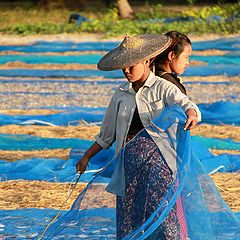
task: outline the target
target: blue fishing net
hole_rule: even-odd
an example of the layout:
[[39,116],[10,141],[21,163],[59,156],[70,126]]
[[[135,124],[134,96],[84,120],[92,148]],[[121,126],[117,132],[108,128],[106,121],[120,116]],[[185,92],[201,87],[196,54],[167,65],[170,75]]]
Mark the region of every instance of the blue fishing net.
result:
[[31,45],[13,45],[7,46],[9,45],[0,46],[0,51],[10,51],[8,50],[14,51],[25,52],[29,53],[34,52],[32,53],[51,52],[56,52],[77,51],[109,51],[116,47],[120,43],[118,42],[82,42],[78,43],[74,42],[67,42],[57,41],[51,42],[43,41],[39,41],[37,42],[36,42]]
[[[9,62],[22,62],[30,64],[69,64],[73,63],[78,64],[97,64],[101,58],[102,58],[103,54],[85,54],[68,56],[64,56],[58,57],[60,56],[42,55],[34,55],[30,54],[32,55],[0,55],[0,64],[5,64]],[[229,54],[218,56],[203,56],[193,55],[191,56],[191,60],[195,60],[204,62],[210,64],[220,64],[224,63],[226,65],[238,65],[240,62],[239,52],[233,52],[233,54]]]
[[[16,51],[29,53],[54,52],[78,51],[109,51],[116,47],[120,42],[82,42],[78,43],[74,42],[67,42],[55,41],[51,42],[43,41],[39,41],[29,45],[8,45],[0,46],[0,51]],[[205,50],[214,49],[232,51],[238,51],[239,49],[238,47],[240,42],[238,37],[232,37],[228,38],[224,38],[215,40],[193,42],[193,49],[198,51]]]
[[[112,164],[118,161],[123,156],[128,145],[142,137],[150,136],[159,145],[155,145],[160,150],[162,158],[167,162],[176,166],[176,171],[174,175],[174,179],[165,191],[163,196],[149,217],[143,221],[141,225],[137,225],[128,231],[124,239],[161,239],[161,233],[166,220],[171,216],[173,210],[175,209],[179,224],[180,239],[186,239],[186,237],[196,240],[215,239],[228,239],[235,240],[240,239],[240,219],[224,202],[218,190],[206,172],[200,160],[192,150],[191,138],[189,132],[183,130],[184,123],[186,119],[185,115],[181,109],[177,107],[169,107],[160,116],[153,120],[152,124],[141,132],[134,139],[127,143],[123,149],[116,156],[106,163],[103,167],[89,182],[84,190],[79,195],[73,204],[70,210],[51,225],[48,228],[44,235],[39,234],[37,238],[41,236],[44,239],[70,239],[77,239],[81,238],[88,239],[116,239],[116,228],[117,224],[116,219],[115,195],[105,192],[105,184],[98,184],[98,178],[109,176],[112,171]],[[147,166],[147,163],[138,168],[138,167],[132,169],[132,176],[137,178],[141,177]],[[140,197],[131,200],[137,203],[142,201]],[[137,221],[133,215],[130,215],[131,221]],[[125,174],[125,181],[129,177]]]
[[[0,114],[0,125],[16,124],[21,125],[56,125],[61,126],[74,125],[78,125],[79,121],[83,120],[88,123],[92,123],[97,124],[101,123],[106,108],[97,108],[75,107],[74,106],[62,107],[52,106],[51,109],[61,110],[62,112],[54,114],[38,115],[14,115]],[[202,119],[201,123],[204,123],[220,125],[225,124],[236,125],[240,125],[240,102],[234,103],[228,101],[221,101],[210,104],[200,104],[198,105],[202,114]]]
[[57,64],[69,64],[73,63],[80,64],[97,64],[101,58],[103,56],[99,54],[85,54],[84,55],[60,56],[39,55],[4,55],[0,56],[0,64],[4,64],[10,62],[17,62],[15,61],[31,64],[50,64],[48,63]]
[[[68,78],[86,78],[90,76],[93,78],[99,78],[99,77],[115,79],[124,78],[122,71],[118,70],[110,72],[104,72],[97,70],[86,69],[82,70],[48,70],[42,69],[44,70],[34,69],[0,69],[0,77],[30,77],[53,78],[61,78],[59,77]],[[238,76],[240,73],[239,66],[235,64],[226,64],[228,65],[220,64],[215,65],[199,66],[193,66],[188,68],[182,76],[214,76],[218,75],[233,76]]]

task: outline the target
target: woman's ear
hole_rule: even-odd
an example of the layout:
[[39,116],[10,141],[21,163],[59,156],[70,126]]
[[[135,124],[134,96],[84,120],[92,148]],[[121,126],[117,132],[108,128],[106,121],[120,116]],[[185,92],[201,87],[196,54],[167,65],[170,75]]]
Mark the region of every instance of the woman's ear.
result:
[[145,61],[145,65],[148,66],[150,66],[154,60],[155,58],[156,57],[149,59]]
[[175,53],[172,51],[171,50],[168,54],[168,58],[169,62],[173,62],[172,61],[175,57]]

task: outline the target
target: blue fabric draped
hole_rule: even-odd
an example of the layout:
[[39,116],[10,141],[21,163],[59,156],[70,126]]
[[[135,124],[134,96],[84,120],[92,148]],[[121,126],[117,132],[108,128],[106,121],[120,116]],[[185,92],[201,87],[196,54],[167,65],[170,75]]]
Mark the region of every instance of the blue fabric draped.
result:
[[[174,206],[178,204],[179,199],[181,199],[181,212],[180,221],[185,221],[185,226],[181,235],[193,240],[222,239],[235,240],[240,239],[240,219],[226,204],[222,198],[217,188],[207,173],[200,160],[192,149],[191,137],[188,131],[183,131],[183,126],[186,119],[184,112],[179,107],[170,107],[165,109],[161,115],[152,121],[151,125],[137,135],[142,136],[149,134],[153,140],[157,140],[163,144],[158,147],[164,158],[175,162],[177,167],[176,177],[173,182],[168,188],[158,205],[151,215],[142,225],[132,229],[124,239],[155,239],[155,235]],[[125,148],[123,148],[119,154],[106,163],[100,171],[89,182],[86,187],[79,195],[68,212],[61,217],[52,225],[48,229],[42,239],[63,239],[71,232],[71,239],[78,239],[82,237],[85,239],[116,239],[116,222],[115,199],[114,195],[105,192],[105,186],[97,184],[99,178],[108,175],[112,172],[111,168],[113,163],[122,155]],[[134,176],[141,175],[142,171],[134,172]],[[132,199],[132,201],[138,201],[138,199]]]

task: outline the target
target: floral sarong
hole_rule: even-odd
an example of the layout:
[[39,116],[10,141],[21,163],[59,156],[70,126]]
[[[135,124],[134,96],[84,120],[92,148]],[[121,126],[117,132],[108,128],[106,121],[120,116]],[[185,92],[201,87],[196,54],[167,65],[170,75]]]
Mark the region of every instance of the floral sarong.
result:
[[[165,161],[156,145],[153,141],[150,136],[138,136],[131,140],[126,146],[124,154],[125,177],[126,185],[125,196],[123,197],[117,196],[117,239],[123,239],[127,234],[143,224],[151,215],[162,200],[168,189],[172,184],[174,180],[172,176],[172,172]],[[168,240],[181,239],[181,222],[178,218],[179,214],[179,209],[176,205],[182,202],[178,201],[172,209],[159,228],[151,235],[151,239],[157,239],[159,240],[164,239]]]

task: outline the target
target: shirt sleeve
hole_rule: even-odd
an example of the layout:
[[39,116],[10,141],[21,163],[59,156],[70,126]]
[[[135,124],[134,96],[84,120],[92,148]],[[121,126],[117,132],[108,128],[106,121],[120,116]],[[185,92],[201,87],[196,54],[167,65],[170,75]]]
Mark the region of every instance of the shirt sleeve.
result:
[[106,149],[108,148],[115,142],[116,138],[116,131],[117,113],[118,111],[116,98],[116,94],[114,94],[109,104],[105,114],[104,117],[100,130],[100,132],[99,134],[95,136],[96,141],[102,148]]
[[193,109],[196,111],[198,119],[198,121],[201,121],[201,113],[199,109],[196,104],[189,100],[189,98],[179,90],[177,86],[173,85],[174,84],[165,83],[164,85],[165,91],[163,91],[164,96],[163,97],[164,101],[166,105],[171,105],[176,104],[180,106],[184,111],[185,112],[189,109]]

